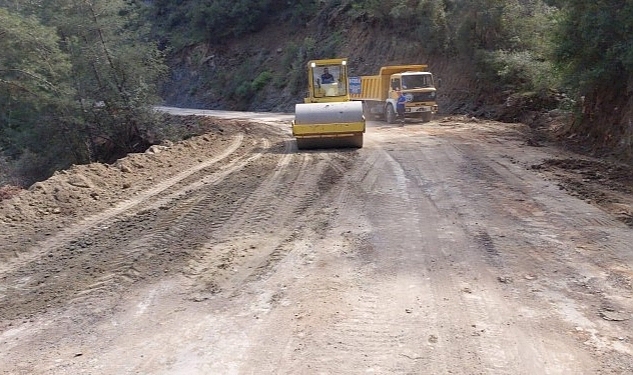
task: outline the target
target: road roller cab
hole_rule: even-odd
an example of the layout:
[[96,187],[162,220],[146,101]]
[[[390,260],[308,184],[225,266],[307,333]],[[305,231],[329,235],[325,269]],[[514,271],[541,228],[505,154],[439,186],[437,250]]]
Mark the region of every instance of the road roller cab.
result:
[[308,94],[303,103],[295,105],[295,118],[292,124],[292,133],[296,140],[299,149],[316,148],[347,147],[361,148],[363,144],[363,134],[365,130],[365,119],[363,115],[362,102],[350,101],[347,68],[347,59],[328,59],[326,60],[313,60],[308,63]]

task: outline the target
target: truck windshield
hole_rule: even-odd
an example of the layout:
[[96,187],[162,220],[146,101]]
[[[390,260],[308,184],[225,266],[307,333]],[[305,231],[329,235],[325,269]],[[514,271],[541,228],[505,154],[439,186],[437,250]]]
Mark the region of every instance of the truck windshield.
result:
[[326,66],[320,66],[313,69],[313,79],[315,83],[314,88],[315,90],[314,97],[333,96],[342,96],[347,95],[347,86],[346,84],[347,80],[345,66],[339,65],[328,65]]
[[431,74],[418,74],[414,75],[402,75],[402,89],[412,89],[433,87],[433,79]]

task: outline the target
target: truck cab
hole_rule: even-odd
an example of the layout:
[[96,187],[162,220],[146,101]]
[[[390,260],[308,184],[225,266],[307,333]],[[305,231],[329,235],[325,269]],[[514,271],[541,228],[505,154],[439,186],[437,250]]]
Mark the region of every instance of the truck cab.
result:
[[382,118],[389,123],[396,123],[396,104],[398,96],[398,90],[402,92],[407,100],[405,106],[405,118],[419,117],[425,122],[430,121],[438,109],[436,99],[437,95],[435,83],[432,73],[427,70],[428,65],[422,64],[383,66],[377,75],[354,77],[349,77],[350,95],[351,100],[362,102],[365,116],[370,119]]
[[406,99],[405,116],[410,117],[422,117],[424,121],[429,121],[432,114],[436,113],[438,109],[436,102],[436,98],[437,94],[432,73],[428,72],[403,72],[391,75],[390,80],[390,86],[389,99],[397,100],[399,90],[403,93]]

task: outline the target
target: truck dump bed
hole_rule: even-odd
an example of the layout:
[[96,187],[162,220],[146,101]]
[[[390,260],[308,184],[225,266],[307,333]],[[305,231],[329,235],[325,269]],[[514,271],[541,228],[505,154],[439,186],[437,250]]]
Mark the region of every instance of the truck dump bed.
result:
[[351,100],[371,100],[382,101],[386,99],[388,91],[389,83],[389,76],[383,76],[377,75],[375,76],[364,76],[360,77],[360,85],[361,83],[360,93],[350,93]]
[[387,99],[390,85],[390,76],[393,74],[411,71],[425,71],[428,67],[428,65],[418,65],[409,65],[387,66],[381,68],[379,74],[380,75],[366,76],[360,76],[360,85],[361,83],[360,93],[350,93],[350,98],[353,100],[362,100],[383,101]]

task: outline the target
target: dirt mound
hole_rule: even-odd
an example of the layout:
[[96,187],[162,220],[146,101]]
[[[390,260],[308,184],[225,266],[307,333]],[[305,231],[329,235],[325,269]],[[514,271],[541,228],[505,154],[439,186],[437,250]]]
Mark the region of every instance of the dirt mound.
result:
[[549,159],[538,165],[531,166],[534,169],[541,170],[557,181],[560,188],[566,190],[571,194],[600,207],[606,211],[610,212],[621,221],[633,228],[633,166],[604,160],[573,158]]
[[110,208],[158,182],[176,174],[182,170],[183,166],[194,165],[215,154],[235,133],[249,131],[250,124],[232,120],[224,120],[199,116],[172,116],[170,120],[181,136],[188,139],[175,142],[166,141],[159,145],[152,146],[142,154],[131,154],[111,164],[93,163],[86,165],[76,165],[66,170],[57,172],[49,179],[34,184],[27,189],[20,189],[14,186],[4,186],[0,191],[0,226],[7,228],[0,235],[0,241],[10,241],[3,243],[26,244],[89,215]]

